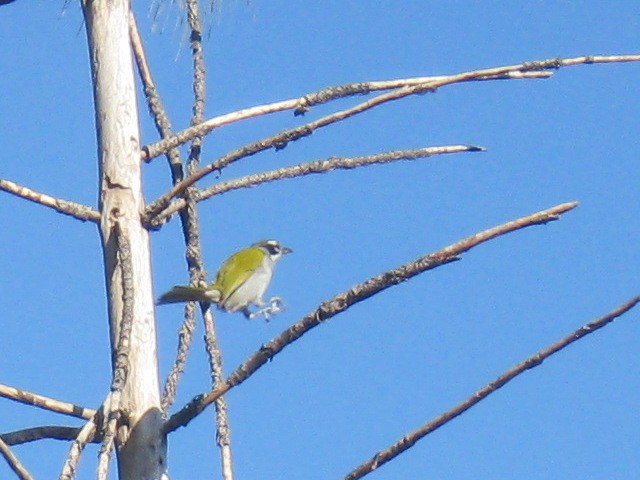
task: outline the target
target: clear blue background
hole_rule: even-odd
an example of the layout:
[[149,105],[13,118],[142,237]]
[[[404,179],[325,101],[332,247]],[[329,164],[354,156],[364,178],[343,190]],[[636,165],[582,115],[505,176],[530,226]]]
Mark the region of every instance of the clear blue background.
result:
[[[502,81],[457,85],[390,104],[322,130],[277,152],[263,153],[224,170],[221,180],[304,161],[434,145],[476,144],[488,147],[488,153],[448,156],[286,181],[224,195],[200,205],[206,264],[211,274],[229,253],[260,238],[276,238],[296,251],[281,263],[269,293],[284,297],[289,309],[268,324],[222,313],[216,316],[227,373],[258,348],[323,301],[365,279],[493,225],[567,201],[578,200],[581,206],[560,221],[508,235],[470,251],[460,262],[437,269],[361,303],[291,345],[243,385],[228,394],[236,479],[337,479],[382,448],[462,400],[509,367],[638,293],[640,259],[639,64],[566,67],[547,80]],[[639,52],[640,10],[637,2],[449,1],[226,1],[207,17],[208,117],[342,83],[451,73],[550,57]],[[371,475],[372,479],[426,478],[459,479],[640,479],[640,375],[638,367],[639,314],[636,310],[524,375]],[[103,274],[97,228],[5,194],[0,194],[0,352],[0,382],[96,408],[111,383]],[[97,168],[91,85],[84,28],[77,4],[19,1],[0,9],[0,176],[53,195],[96,206]],[[166,2],[155,23],[146,4],[137,2],[138,17],[158,87],[177,131],[188,125],[191,107],[190,60],[186,30],[177,8]],[[219,466],[211,410],[170,437],[170,472],[174,478],[216,478]],[[363,100],[360,96],[315,108],[303,120],[284,113],[223,128],[208,137],[201,159],[206,163],[235,147]],[[152,236],[155,294],[187,279],[179,221],[174,220]],[[50,440],[14,448],[16,453],[37,478],[56,478],[68,449],[68,444]],[[82,422],[0,399],[0,432],[44,424],[78,425]],[[176,405],[210,388],[200,324]],[[157,311],[161,375],[165,375],[173,360],[182,308],[164,307]],[[164,158],[144,167],[145,192],[151,201],[171,183]],[[79,479],[94,478],[96,447],[89,448],[82,460]],[[153,142],[157,137],[141,101],[143,142]],[[0,462],[0,478],[11,478],[8,468]],[[218,180],[211,175],[199,184],[204,187]]]

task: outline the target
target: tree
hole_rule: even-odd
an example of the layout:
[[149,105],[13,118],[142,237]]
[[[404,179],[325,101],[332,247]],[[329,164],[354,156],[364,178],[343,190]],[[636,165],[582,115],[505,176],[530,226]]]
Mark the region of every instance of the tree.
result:
[[[413,289],[408,296],[390,299],[387,307],[379,305],[382,300],[367,299],[389,287],[427,270],[452,262],[469,249],[501,234],[557,219],[576,206],[568,195],[576,190],[571,184],[555,184],[547,180],[559,167],[558,161],[546,160],[537,164],[531,160],[517,170],[509,171],[506,161],[490,174],[485,170],[482,177],[469,176],[467,172],[479,173],[490,161],[476,159],[485,145],[484,135],[472,135],[464,129],[466,137],[473,141],[442,142],[431,148],[431,141],[422,141],[425,134],[415,132],[401,141],[398,131],[417,128],[416,123],[426,123],[429,138],[450,139],[459,126],[445,134],[436,121],[444,115],[441,112],[423,112],[426,101],[437,101],[431,97],[412,98],[410,107],[406,107],[412,96],[448,89],[450,86],[472,83],[464,88],[473,94],[475,102],[486,97],[478,93],[483,88],[489,97],[500,90],[487,111],[502,131],[510,121],[499,121],[515,111],[512,106],[504,110],[500,102],[510,89],[526,88],[529,99],[535,94],[548,95],[548,84],[539,80],[551,77],[555,69],[602,62],[636,61],[638,57],[571,57],[526,63],[514,62],[514,66],[477,70],[459,69],[466,73],[429,79],[412,77],[408,81],[350,83],[343,87],[318,90],[331,82],[305,86],[301,93],[313,92],[290,100],[242,110],[231,115],[204,116],[205,95],[202,30],[196,3],[190,2],[186,10],[190,33],[189,41],[195,71],[193,112],[190,122],[194,127],[174,135],[161,102],[162,88],[155,89],[135,23],[130,25],[126,2],[89,2],[83,7],[91,53],[91,72],[94,80],[101,199],[96,209],[83,205],[92,203],[81,198],[81,188],[91,191],[85,184],[74,186],[70,196],[40,188],[20,176],[17,184],[3,179],[0,188],[16,195],[57,209],[69,215],[100,225],[110,319],[112,369],[108,369],[106,361],[102,366],[109,374],[102,372],[92,388],[78,388],[79,403],[96,408],[102,404],[104,421],[88,408],[71,412],[83,418],[97,418],[96,435],[92,431],[91,423],[83,430],[87,441],[96,440],[103,446],[99,457],[100,472],[106,472],[111,443],[115,436],[123,447],[118,456],[119,478],[157,478],[165,470],[164,433],[172,433],[211,403],[216,402],[221,464],[230,470],[230,451],[241,451],[248,443],[229,444],[223,394],[250,377],[255,383],[258,376],[250,376],[274,357],[280,366],[288,354],[293,364],[300,360],[300,350],[304,350],[307,356],[298,375],[306,377],[288,382],[282,379],[283,372],[268,378],[266,385],[258,383],[253,388],[274,389],[278,393],[272,399],[281,399],[289,395],[291,387],[308,391],[306,411],[311,407],[328,414],[325,405],[314,404],[314,395],[342,377],[343,384],[335,386],[348,400],[347,410],[370,410],[369,415],[359,418],[367,420],[367,431],[376,429],[369,424],[393,419],[406,409],[383,408],[383,399],[377,396],[367,404],[367,396],[359,397],[357,383],[351,377],[355,371],[362,378],[378,384],[374,391],[388,393],[390,405],[403,404],[414,387],[429,397],[451,388],[452,376],[439,377],[431,372],[446,363],[456,364],[458,354],[466,359],[466,365],[476,354],[478,363],[490,363],[497,359],[482,354],[484,347],[470,343],[465,348],[461,333],[474,329],[476,335],[483,333],[483,343],[490,340],[487,337],[502,336],[502,351],[509,351],[513,343],[513,331],[509,332],[502,323],[500,327],[469,325],[468,314],[475,314],[479,305],[465,310],[464,327],[453,335],[459,341],[440,351],[438,340],[425,338],[436,333],[441,322],[435,322],[422,332],[418,324],[436,316],[444,319],[452,315],[455,323],[455,309],[447,313],[443,309],[454,297],[460,304],[482,297],[492,291],[494,300],[489,311],[501,309],[496,300],[514,305],[519,293],[517,283],[507,275],[535,269],[540,276],[538,281],[549,286],[549,292],[543,286],[532,305],[540,305],[541,299],[550,298],[546,308],[524,313],[524,328],[516,331],[535,338],[537,348],[518,348],[506,366],[504,360],[490,369],[495,375],[487,377],[487,373],[472,377],[474,389],[466,388],[467,395],[518,359],[522,359],[584,323],[590,318],[611,309],[624,298],[633,299],[603,319],[602,323],[633,307],[638,300],[627,292],[632,284],[630,276],[616,275],[612,268],[603,268],[597,273],[616,287],[599,301],[606,300],[607,307],[582,312],[581,305],[588,303],[586,290],[572,290],[566,282],[553,282],[554,275],[570,272],[573,277],[584,269],[593,270],[592,265],[583,268],[582,255],[570,256],[563,247],[570,237],[575,247],[595,243],[576,240],[581,228],[575,226],[564,236],[555,240],[532,231],[526,243],[522,237],[512,241],[511,248],[499,247],[497,241],[489,244],[499,251],[495,257],[489,255],[482,272],[474,272],[466,261],[463,268],[443,268],[441,274],[455,276],[443,303],[436,303],[438,288],[434,279],[418,288],[411,283],[401,288]],[[221,258],[232,250],[247,243],[238,240],[246,237],[250,242],[274,230],[298,239],[303,248],[296,248],[295,242],[288,241],[303,259],[297,261],[299,270],[309,272],[300,285],[277,283],[293,271],[284,266],[271,290],[291,285],[285,297],[290,305],[288,312],[279,317],[277,322],[286,322],[274,331],[275,322],[269,325],[269,336],[259,323],[246,323],[241,318],[226,318],[217,324],[227,338],[227,345],[241,343],[243,348],[236,352],[230,347],[225,349],[225,366],[250,359],[227,377],[221,371],[213,315],[208,309],[203,310],[208,356],[213,384],[189,391],[182,386],[178,406],[186,406],[182,409],[174,407],[167,423],[161,418],[161,409],[171,407],[191,336],[194,334],[196,307],[190,304],[185,311],[185,322],[180,330],[180,353],[171,369],[165,357],[161,370],[170,374],[163,393],[159,390],[160,379],[156,371],[155,316],[153,315],[148,229],[175,232],[175,225],[180,223],[188,247],[186,257],[191,281],[204,280],[204,260],[207,259],[207,269],[215,269],[209,257]],[[413,164],[382,167],[375,176],[363,177],[357,170],[352,175],[333,175],[316,181],[323,189],[314,196],[310,181],[276,182],[278,193],[266,186],[246,204],[225,200],[224,192],[300,175],[391,162],[403,159],[419,159],[447,153],[465,153],[458,160],[441,159],[442,164],[433,168],[444,178],[435,182],[426,178],[433,170],[418,170]],[[324,323],[343,311],[347,312],[367,307],[366,314],[351,314],[353,323],[360,321],[367,331],[387,317],[391,326],[383,330],[386,336],[371,335],[368,339],[373,347],[357,348],[369,334],[340,332],[348,337],[308,346],[280,356],[282,349],[321,323]],[[90,351],[99,348],[91,336],[104,331],[95,308],[82,307],[79,292],[63,295],[73,284],[73,278],[60,277],[48,303],[69,303],[71,311],[82,312],[78,320],[92,319],[81,326],[82,335],[77,337]],[[145,139],[151,138],[149,127],[143,127],[142,142],[138,133],[138,110],[135,107],[133,59],[129,50],[129,29],[146,98],[160,135],[170,139],[156,144]],[[20,281],[9,290],[12,294],[6,298],[10,310],[12,305],[35,309],[39,316],[24,313],[26,318],[34,318],[41,323],[44,295],[52,290],[39,285],[51,285],[53,279],[28,284],[28,289],[20,290]],[[276,412],[267,402],[266,391],[251,390],[251,381],[243,384],[249,403],[237,402],[240,430],[243,424],[243,411],[259,409],[261,418],[273,416],[276,425],[288,417],[287,406]],[[158,280],[164,287],[156,287],[157,291],[179,282],[178,245],[173,242],[171,249],[159,246],[160,255],[153,262],[162,271]],[[638,237],[635,216],[625,222],[622,212],[609,230],[618,232],[615,236],[602,236],[606,250],[621,242],[625,231],[630,238]],[[571,328],[559,329],[552,323],[543,343],[535,330],[548,316],[579,316],[582,320]],[[228,142],[217,134],[223,131],[221,127],[241,121],[242,123],[263,121],[261,126],[238,134],[242,138]],[[297,77],[300,62],[289,73],[281,68],[277,77],[268,77],[289,96],[291,87],[305,76]],[[22,372],[27,359],[19,359],[5,383],[34,391],[43,391],[35,386],[23,386],[30,378]],[[350,422],[344,429],[355,432],[364,427],[350,416],[339,418],[340,405],[333,404],[337,420],[323,422],[332,427],[320,436],[332,431],[343,431],[340,422]],[[213,85],[227,85],[221,78],[230,77],[241,98],[247,98],[243,89],[246,79],[227,71],[222,75],[214,73],[208,89]],[[77,343],[69,332],[56,331],[56,338],[64,338],[65,353],[81,363],[88,353],[75,352]],[[412,381],[399,382],[420,363],[429,364],[430,388],[420,388],[423,377],[414,377]],[[157,157],[166,156],[170,166],[174,187],[159,183],[163,175],[155,165],[161,163]],[[594,182],[591,195],[587,189],[587,203],[601,198],[598,190],[602,188],[589,170],[599,160],[591,160],[584,182]],[[305,114],[286,125],[280,120],[255,120],[271,112]],[[611,182],[617,198],[625,199],[632,174]],[[176,310],[157,314],[161,319],[157,327],[175,330]],[[57,394],[52,385],[49,396],[66,399],[71,396],[69,384],[59,380]],[[313,53],[314,43],[305,44],[303,58],[315,59],[309,65],[321,64],[327,57]],[[331,145],[318,137],[334,127],[344,128],[347,134],[343,137],[332,137]],[[69,263],[76,263],[79,276],[92,275],[78,255],[65,257]],[[489,192],[497,173],[511,172],[508,182],[500,182],[493,197]],[[468,397],[468,402],[439,420],[442,423],[462,411],[465,406],[472,406],[482,395]],[[410,370],[397,363],[405,351],[422,352],[410,358]],[[142,199],[142,176],[150,183],[147,198],[157,199],[145,206]],[[264,167],[251,162],[268,152],[278,151]],[[336,473],[346,474],[337,464],[318,472],[323,478]],[[55,435],[64,437],[78,437],[78,430],[56,429]],[[392,428],[399,433],[392,437],[385,435],[386,445],[413,428]],[[428,411],[447,410],[440,406],[458,403],[450,400],[432,404]],[[26,432],[2,436],[7,447]],[[460,226],[443,223],[449,217],[458,215],[463,217]],[[313,427],[302,428],[308,441],[319,435]],[[534,357],[522,364],[521,370],[537,365],[542,357]],[[22,203],[6,204],[9,211],[31,209]],[[386,211],[374,203],[369,205],[379,192],[385,192],[381,199]],[[517,145],[524,144],[518,152],[527,151],[528,129]],[[481,208],[454,209],[457,204],[478,203]],[[559,300],[573,292],[574,300],[560,308]],[[296,444],[285,441],[286,451],[295,458]],[[5,245],[12,245],[15,232],[5,232]],[[73,175],[67,173],[65,179],[78,179],[80,168],[74,165]],[[546,263],[536,261],[546,251],[554,252]],[[528,296],[536,282],[531,276],[525,285]],[[418,239],[419,251],[413,240],[426,226],[430,231]],[[375,117],[386,108],[383,125],[375,123]],[[352,258],[347,270],[334,267],[346,259]],[[331,436],[326,441],[334,451],[341,449]],[[521,312],[515,307],[505,317],[513,320]],[[212,23],[211,29],[224,31],[225,22]],[[388,113],[402,105],[402,113],[395,119]],[[538,130],[536,135],[553,138],[553,131]],[[20,3],[5,7],[9,15],[21,7]],[[87,225],[65,227],[65,237],[75,228],[87,229]],[[553,224],[544,230],[546,236],[561,228]],[[626,65],[616,72],[628,79],[626,72],[633,66]],[[270,432],[267,438],[282,439],[282,431]],[[58,122],[57,135],[63,136],[66,123]],[[602,70],[610,82],[614,65]],[[567,338],[568,342],[591,330],[581,330]],[[350,350],[353,355],[341,361],[341,350]],[[376,456],[378,463],[392,455],[393,451]],[[3,395],[15,398],[17,395],[12,389],[3,390]],[[187,367],[202,369],[196,357]],[[440,423],[432,423],[416,434],[425,433]],[[205,395],[187,403],[188,398],[201,391]],[[203,438],[193,433],[193,423],[189,424],[189,433],[201,442]],[[411,212],[409,217],[396,222],[390,219]],[[549,154],[538,143],[532,151]],[[214,65],[231,65],[222,56]],[[260,469],[261,477],[280,477]],[[475,288],[466,287],[462,277],[470,279]],[[443,197],[447,190],[456,190],[455,197]],[[29,222],[23,215],[14,229]],[[363,459],[358,447],[351,452],[356,458]],[[576,170],[561,175],[565,183]],[[57,199],[60,197],[77,199],[79,204]],[[51,430],[37,429],[36,434],[53,434]],[[477,122],[473,108],[465,114]],[[532,128],[531,116],[525,116],[527,128]],[[574,261],[562,269],[565,256]],[[434,191],[433,196],[423,196],[420,190]],[[30,330],[22,327],[22,337],[29,337]],[[464,349],[472,348],[473,355],[464,357]],[[493,275],[486,276],[486,268],[494,266]],[[180,153],[185,159],[184,174],[180,164]],[[410,229],[410,223],[420,223],[422,228]],[[627,99],[626,92],[618,93],[617,99]],[[325,270],[329,266],[336,268],[332,276]],[[64,374],[74,377],[69,367],[64,368]],[[541,203],[547,196],[554,197],[553,202]],[[522,216],[556,204],[540,213]],[[36,352],[44,342],[33,342]],[[259,78],[246,83],[260,86]],[[281,167],[290,163],[303,164],[297,167]],[[247,468],[236,461],[235,468],[242,470]],[[564,132],[561,139],[571,138],[570,132]],[[204,449],[209,459],[213,458],[210,449]],[[314,16],[313,6],[304,14]],[[204,243],[199,239],[216,233]],[[22,183],[33,187],[34,191],[21,187]],[[102,347],[103,357],[108,357],[107,348]],[[270,59],[279,58],[277,48]],[[343,82],[343,78],[335,78],[332,84]],[[353,229],[358,234],[352,237],[347,231]],[[178,149],[188,142],[188,151]],[[176,219],[168,224],[163,223],[172,216]],[[350,57],[338,54],[341,62]],[[532,196],[521,195],[530,188]],[[44,196],[35,192],[38,189],[48,193]],[[194,469],[193,460],[184,463]],[[257,89],[248,95],[252,97],[260,92]],[[213,146],[201,143],[204,137]],[[219,181],[214,180],[216,172],[222,177]],[[433,276],[445,283],[448,278]],[[82,463],[94,468],[86,458]],[[367,117],[373,117],[372,124],[366,123]],[[315,203],[302,203],[316,197]],[[426,250],[434,253],[419,257]],[[49,256],[42,264],[47,269]],[[316,146],[308,150],[304,143]],[[504,188],[513,183],[513,191]],[[428,416],[420,409],[420,418]],[[385,446],[376,442],[376,450]],[[368,92],[366,99],[357,95]],[[375,464],[362,467],[364,472]],[[353,15],[359,7],[351,6]],[[615,95],[609,90],[601,95]],[[421,257],[407,264],[407,259]],[[231,100],[217,99],[220,104]],[[28,306],[24,306],[24,299],[29,298]],[[241,176],[234,181],[235,171]],[[534,208],[528,203],[535,198]],[[514,258],[519,268],[513,269]],[[20,421],[16,429],[25,427]],[[376,31],[375,29],[363,29],[363,32]],[[169,452],[169,461],[172,461],[172,449]],[[358,308],[346,310],[357,303]],[[411,446],[413,438],[404,443]],[[390,77],[401,76],[395,71]],[[38,140],[44,146],[47,139]],[[288,223],[296,228],[284,228]],[[392,349],[388,343],[399,345]],[[337,363],[329,364],[327,357]],[[542,119],[551,122],[546,114]],[[171,77],[179,77],[178,70]],[[184,112],[184,104],[177,103]],[[577,357],[584,362],[584,354]],[[595,69],[594,65],[582,71]],[[350,26],[359,28],[354,21]],[[7,177],[16,178],[8,172]]]

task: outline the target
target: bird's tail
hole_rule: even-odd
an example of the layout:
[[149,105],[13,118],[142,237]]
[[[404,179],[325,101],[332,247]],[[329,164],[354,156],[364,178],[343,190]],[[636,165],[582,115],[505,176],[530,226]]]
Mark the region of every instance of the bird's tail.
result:
[[212,303],[216,303],[220,298],[220,293],[218,290],[208,287],[186,286],[175,286],[169,291],[160,296],[156,303],[158,305],[173,303],[179,303],[193,301]]

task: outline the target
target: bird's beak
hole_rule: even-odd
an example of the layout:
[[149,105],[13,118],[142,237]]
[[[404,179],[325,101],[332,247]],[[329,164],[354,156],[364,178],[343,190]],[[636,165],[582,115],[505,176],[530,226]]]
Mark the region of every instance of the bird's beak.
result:
[[293,250],[287,247],[282,246],[281,249],[281,253],[284,254],[292,253],[293,251]]

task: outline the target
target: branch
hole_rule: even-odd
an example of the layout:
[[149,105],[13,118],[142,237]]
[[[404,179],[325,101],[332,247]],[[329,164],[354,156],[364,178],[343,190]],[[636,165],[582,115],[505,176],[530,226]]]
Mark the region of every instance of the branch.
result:
[[195,305],[192,301],[185,305],[185,318],[180,328],[178,335],[178,345],[175,359],[164,384],[161,403],[163,416],[166,420],[167,413],[172,404],[174,403],[177,391],[177,386],[185,367],[189,350],[192,343],[193,335],[196,326],[195,317]]
[[635,62],[640,60],[640,55],[611,55],[609,56],[584,56],[565,59],[558,58],[529,62],[503,67],[496,67],[472,71],[454,75],[445,75],[381,81],[359,82],[330,87],[295,98],[248,108],[218,116],[184,130],[172,137],[143,147],[142,159],[148,161],[160,155],[168,149],[181,145],[198,136],[204,135],[216,128],[235,122],[254,117],[293,109],[296,116],[304,114],[310,107],[349,96],[364,95],[374,91],[388,90],[427,84],[434,84],[434,88],[454,83],[460,83],[472,81],[482,81],[524,79],[547,79],[554,73],[546,70],[581,64]]
[[[241,159],[272,148],[279,150],[285,148],[289,142],[311,135],[314,131],[368,110],[382,104],[409,96],[434,91],[443,86],[481,79],[491,76],[502,75],[512,72],[522,72],[546,70],[581,64],[604,63],[640,61],[640,55],[619,56],[587,56],[564,59],[557,58],[547,60],[528,62],[515,65],[478,70],[442,77],[438,80],[415,85],[407,86],[380,95],[350,108],[337,112],[300,126],[290,129],[284,130],[277,134],[262,139],[234,150],[224,155],[215,161],[195,172],[174,186],[150,205],[147,211],[154,215],[168,206],[171,199],[178,196],[188,188],[207,175],[215,171],[219,171],[230,164]],[[147,154],[146,158],[150,158],[152,153],[159,154],[165,151],[151,152],[150,147],[143,147]],[[177,146],[171,144],[164,149]]]
[[[88,443],[95,441],[95,439],[97,428],[97,424],[102,422],[102,413],[100,409],[93,417],[90,418],[80,430],[74,441],[73,441],[59,477],[59,480],[74,480],[76,475],[77,468],[80,458],[82,452]],[[103,405],[109,401],[109,394]]]
[[459,259],[459,255],[484,242],[513,231],[557,220],[563,214],[577,207],[577,201],[559,205],[497,226],[478,233],[435,252],[369,279],[321,304],[317,310],[308,314],[300,321],[288,328],[277,337],[264,345],[230,375],[224,383],[208,393],[197,396],[181,410],[172,416],[164,425],[163,431],[168,434],[180,427],[185,426],[221,395],[243,382],[288,345],[297,340],[310,330],[352,306],[392,286],[403,282],[419,274]]
[[99,222],[100,217],[100,213],[88,206],[62,199],[50,196],[46,194],[38,192],[4,179],[0,179],[0,190],[33,202],[53,209],[60,213],[70,216],[82,221],[90,221],[95,223]]
[[7,398],[25,404],[30,405],[47,410],[79,418],[88,419],[95,415],[95,410],[90,409],[70,403],[64,402],[58,400],[15,388],[0,383],[0,397]]
[[[227,402],[224,396],[220,396],[215,402],[216,418],[216,443],[220,450],[222,476],[223,480],[233,480],[233,462],[231,446],[231,435],[228,414],[228,409]],[[203,316],[205,328],[205,348],[208,356],[212,389],[216,388],[224,383],[224,374],[222,364],[222,355],[219,347],[213,315],[210,306],[203,308]]]
[[[129,19],[129,33],[132,49],[142,84],[147,103],[156,127],[162,138],[166,138],[172,136],[171,124],[154,82],[147,60],[144,48],[133,12],[130,12]],[[165,154],[169,163],[174,184],[183,179],[183,167],[178,148],[167,149]]]
[[[188,21],[191,29],[191,47],[193,59],[194,95],[193,115],[191,121],[192,126],[202,123],[204,119],[205,91],[205,72],[201,33],[200,15],[197,0],[186,0]],[[202,259],[199,223],[194,197],[196,193],[196,188],[187,188],[184,192],[185,200],[189,205],[182,216],[187,246],[187,252],[186,256],[189,264],[191,281],[203,280],[206,276]],[[215,400],[216,426],[216,442],[219,449],[221,473],[223,480],[233,480],[232,455],[227,404],[224,396]],[[205,346],[208,356],[212,387],[213,389],[223,381],[222,357],[218,344],[213,315],[210,307],[202,307],[202,312],[205,329]],[[199,135],[194,138],[190,147],[188,167],[188,174],[192,175],[197,169],[199,163],[203,136]]]
[[[204,115],[204,108],[206,96],[206,83],[204,54],[202,46],[202,33],[198,4],[196,0],[186,0],[187,10],[187,18],[191,32],[190,33],[190,44],[193,61],[193,82],[194,98],[192,124],[197,124],[202,123]],[[203,135],[195,135],[192,140],[200,139]]]
[[[449,76],[430,76],[428,77],[415,77],[403,79],[352,83],[326,88],[295,98],[247,108],[215,117],[186,129],[169,138],[165,138],[157,143],[143,147],[142,159],[148,161],[160,155],[169,148],[181,145],[196,137],[205,135],[219,127],[246,119],[289,110],[294,110],[294,115],[299,116],[309,111],[311,107],[349,96],[365,95],[375,91],[380,91],[418,85],[430,82],[441,81]],[[554,73],[546,71],[535,71],[527,72],[511,71],[505,73],[472,79],[474,81],[525,79],[545,79],[551,77]]]
[[33,480],[33,478],[25,467],[21,463],[18,459],[13,453],[10,449],[8,445],[0,438],[0,453],[5,459],[8,465],[21,480]]
[[606,315],[585,325],[503,373],[493,381],[471,395],[466,400],[405,436],[386,449],[378,452],[369,460],[359,466],[346,476],[344,480],[355,480],[365,476],[413,446],[416,442],[455,418],[485,398],[499,389],[519,375],[542,364],[544,360],[573,343],[605,326],[631,309],[640,302],[640,296],[637,296]]
[[[28,428],[11,432],[0,434],[0,439],[10,446],[22,444],[44,439],[63,440],[75,440],[81,430],[81,427],[75,427],[52,425],[47,426],[43,426]],[[97,443],[101,439],[93,439],[92,442]]]
[[[451,146],[427,147],[418,149],[392,151],[368,156],[352,157],[333,157],[326,160],[314,161],[268,171],[246,176],[237,179],[219,183],[195,193],[194,200],[198,202],[233,190],[252,187],[272,181],[328,172],[339,169],[350,169],[377,164],[381,164],[401,160],[413,160],[436,155],[465,152],[474,152],[485,151],[484,147],[459,145]],[[182,197],[173,201],[168,208],[152,218],[147,218],[147,224],[154,229],[166,222],[171,216],[185,207],[187,202]]]

